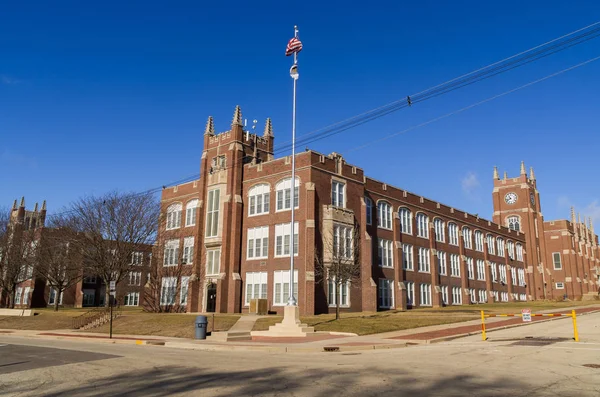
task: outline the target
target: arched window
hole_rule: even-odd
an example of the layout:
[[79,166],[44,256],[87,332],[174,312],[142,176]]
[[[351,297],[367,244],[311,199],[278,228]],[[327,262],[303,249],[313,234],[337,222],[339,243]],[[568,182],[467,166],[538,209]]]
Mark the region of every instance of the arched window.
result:
[[508,254],[510,259],[514,260],[515,258],[515,246],[514,242],[510,241],[508,241],[507,244],[507,248]]
[[[277,211],[287,210],[291,209],[291,178],[288,178],[281,181],[276,185],[276,189]],[[299,190],[300,182],[298,178],[296,178],[294,192],[294,205],[297,209],[299,205]]]
[[483,234],[481,231],[477,230],[475,233],[475,249],[478,251],[483,252],[484,248],[484,243]]
[[435,235],[436,241],[440,242],[444,242],[445,240],[445,225],[442,219],[438,218],[437,217],[434,221],[434,225]]
[[188,226],[194,226],[196,223],[196,219],[197,211],[199,200],[195,199],[194,200],[190,200],[186,205],[186,220],[185,225]]
[[507,225],[508,228],[516,231],[520,231],[520,218],[517,216],[511,216],[506,219]]
[[503,239],[501,238],[497,238],[497,244],[498,252],[498,256],[504,256],[505,254],[505,243]]
[[269,213],[270,201],[270,188],[268,184],[261,184],[254,186],[250,189],[248,194],[249,198],[249,216],[262,214]]
[[371,225],[372,223],[372,219],[373,205],[372,201],[369,197],[365,197],[364,200],[365,200],[366,210],[366,221],[368,225]]
[[522,261],[523,261],[523,246],[519,243],[517,243],[516,246],[516,252],[517,260]]
[[448,226],[449,240],[449,244],[453,245],[458,246],[459,242],[459,238],[458,227],[455,223],[449,223]]
[[399,215],[401,232],[407,234],[412,234],[412,215],[411,211],[407,208],[400,208],[399,211]]
[[463,237],[464,247],[468,249],[472,249],[472,231],[467,227],[463,227],[462,231],[463,235]]
[[388,229],[392,229],[392,208],[390,204],[386,202],[381,201],[377,203],[378,209],[378,227]]
[[417,236],[419,237],[428,238],[429,222],[428,216],[426,214],[422,213],[417,213],[416,217],[417,225]]
[[168,230],[178,228],[181,226],[182,210],[182,203],[175,203],[167,208],[167,224],[166,229]]
[[495,255],[495,239],[492,234],[488,234],[487,237],[487,242],[488,250],[489,254]]

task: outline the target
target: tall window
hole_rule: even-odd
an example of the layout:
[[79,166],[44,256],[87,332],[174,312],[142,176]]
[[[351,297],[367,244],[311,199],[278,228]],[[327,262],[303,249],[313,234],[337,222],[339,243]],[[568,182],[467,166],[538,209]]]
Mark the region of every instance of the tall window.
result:
[[175,240],[169,240],[165,243],[164,258],[164,266],[174,266],[178,265],[179,261],[179,240],[173,239]]
[[175,203],[167,208],[167,222],[166,229],[169,230],[181,227],[182,207],[182,203]]
[[517,276],[518,274],[518,280],[519,286],[524,286],[526,285],[525,278],[525,270],[523,269],[518,269]]
[[195,237],[192,236],[184,238],[184,248],[182,261],[183,263],[188,265],[193,264],[194,250],[194,238]]
[[249,216],[269,213],[270,207],[270,188],[268,184],[261,184],[252,187],[249,191]]
[[515,258],[515,246],[513,242],[512,241],[508,241],[507,244],[507,250],[509,258],[514,260]]
[[180,294],[180,305],[185,306],[187,305],[188,292],[189,282],[189,276],[183,276],[185,277],[181,277]]
[[368,225],[371,225],[372,224],[373,204],[371,199],[367,197],[365,197],[366,211],[366,221]]
[[481,290],[480,288],[479,293],[479,303],[483,303],[487,302],[487,291],[485,290]]
[[215,189],[208,192],[207,218],[206,233],[206,237],[214,237],[218,236],[219,217],[220,199],[220,189]]
[[26,287],[24,290],[23,297],[23,303],[24,305],[28,305],[29,303],[30,287]]
[[[57,294],[57,290],[53,288],[50,288],[48,304],[50,305],[54,305],[56,303],[55,301]],[[62,305],[63,303],[63,297],[64,293],[61,293],[59,297],[59,305]]]
[[497,282],[497,268],[496,263],[492,262],[490,262],[490,267],[492,280],[493,282]]
[[177,288],[177,277],[162,277],[161,294],[161,305],[171,305],[175,304],[175,300]]
[[478,259],[477,262],[477,280],[480,280],[485,281],[485,261],[480,259]]
[[247,234],[247,259],[260,259],[268,257],[269,235],[269,230],[268,226],[259,227],[248,229]]
[[483,252],[484,250],[484,241],[483,234],[481,231],[477,230],[475,233],[475,249],[478,251]]
[[459,238],[458,227],[457,225],[453,223],[449,223],[448,225],[449,243],[449,244],[453,245],[458,246],[459,242]]
[[353,252],[353,228],[348,226],[338,225],[334,225],[333,230],[333,251],[337,258],[344,258],[348,259],[352,258]]
[[128,285],[131,286],[140,286],[141,284],[141,272],[129,272],[129,281]]
[[490,234],[488,234],[487,237],[487,242],[488,250],[489,254],[494,255],[495,255],[495,241],[494,237]]
[[467,268],[467,273],[468,279],[473,280],[475,277],[474,265],[474,261],[473,258],[468,257],[466,258]]
[[477,303],[477,297],[476,290],[474,288],[470,288],[472,289],[469,289],[470,301],[470,303]]
[[452,304],[455,305],[462,305],[462,299],[461,288],[459,287],[452,287],[452,300],[453,300]]
[[336,207],[345,207],[345,183],[338,181],[332,181],[332,205]]
[[464,226],[462,230],[463,236],[464,247],[468,249],[472,249],[472,232],[469,228],[465,227]]
[[218,275],[220,271],[220,258],[221,248],[215,249],[210,249],[206,251],[207,258],[206,263],[206,276],[213,275]]
[[136,265],[139,266],[143,264],[143,259],[144,253],[142,252],[133,252],[132,255],[132,265]]
[[124,305],[127,306],[138,306],[139,304],[139,292],[133,292],[126,294],[124,297]]
[[18,287],[16,290],[15,294],[14,303],[17,304],[21,304],[21,298],[23,290],[22,287]]
[[450,257],[451,276],[456,277],[460,277],[460,256],[456,254],[451,254]]
[[[290,291],[290,287],[289,278],[290,274],[289,270],[287,271],[274,271],[274,297],[273,301],[275,306],[282,306],[286,304],[289,298]],[[293,294],[296,299],[298,299],[298,271],[294,269],[294,279]]]
[[403,265],[403,269],[411,271],[414,270],[413,246],[408,244],[402,244]]
[[378,227],[388,229],[392,229],[392,208],[390,204],[386,202],[378,202]]
[[508,228],[512,230],[519,231],[520,231],[520,218],[517,216],[511,216],[506,219],[507,225]]
[[407,293],[407,305],[409,306],[413,306],[415,302],[414,282],[406,281],[404,283]]
[[417,226],[417,236],[425,238],[428,238],[429,234],[428,232],[429,230],[429,221],[427,215],[426,215],[422,213],[418,213],[416,216]]
[[190,200],[186,205],[186,218],[185,223],[186,227],[189,226],[193,226],[196,224],[197,210],[199,202],[199,200],[195,199],[194,200]]
[[421,247],[419,247],[418,250],[418,271],[421,272],[429,273],[430,271],[430,260],[429,249]]
[[[275,256],[277,257],[290,255],[290,246],[291,226],[288,222],[284,224],[280,224],[275,226],[276,245],[275,246]],[[299,229],[298,222],[295,222],[294,227],[293,249],[294,255],[298,255],[298,237]]]
[[389,267],[389,268],[393,267],[393,242],[389,240],[379,239],[379,266],[384,267]]
[[554,270],[560,270],[562,269],[562,265],[561,256],[560,252],[555,252],[552,254],[553,256]]
[[502,258],[505,254],[505,243],[503,239],[501,238],[497,238],[497,244],[498,252],[498,256],[502,256]]
[[350,305],[349,293],[350,287],[350,282],[342,283],[338,286],[338,294],[337,298],[335,293],[336,285],[335,278],[331,277],[333,278],[328,279],[328,300],[329,306],[337,306],[337,299],[339,296],[340,306],[343,307],[349,307]]
[[420,304],[422,306],[430,306],[432,305],[431,296],[431,284],[420,284],[420,299],[421,297]]
[[447,255],[445,252],[439,251],[437,253],[439,274],[442,275],[447,275]]
[[439,218],[434,219],[434,225],[435,235],[436,241],[441,242],[445,242],[445,226],[444,222]]
[[517,269],[515,267],[511,267],[511,279],[512,285],[517,285]]
[[[291,177],[283,180],[276,185],[276,198],[277,202],[276,209],[278,211],[287,210],[291,209]],[[297,177],[295,181],[294,192],[294,207],[298,209],[299,203],[299,188],[300,182]]]
[[393,280],[385,279],[379,279],[379,308],[385,308],[389,309],[394,307],[393,284]]
[[267,272],[247,272],[246,275],[246,287],[245,302],[245,306],[249,305],[251,299],[267,299]]
[[401,232],[407,234],[412,234],[412,215],[411,211],[407,208],[400,208],[399,211],[399,215]]
[[442,301],[444,305],[448,305],[449,301],[448,300],[448,286],[441,286],[441,291]]

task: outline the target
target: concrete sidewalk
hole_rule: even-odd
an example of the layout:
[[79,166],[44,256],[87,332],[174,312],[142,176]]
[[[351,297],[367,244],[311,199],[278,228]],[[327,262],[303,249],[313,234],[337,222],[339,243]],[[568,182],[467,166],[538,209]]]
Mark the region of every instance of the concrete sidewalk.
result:
[[[304,352],[347,351],[400,348],[416,344],[435,343],[481,333],[481,320],[470,321],[440,325],[361,336],[350,336],[346,334],[319,332],[304,338],[293,337],[271,338],[254,336],[251,341],[221,342],[217,341],[141,335],[115,335],[110,340],[107,334],[81,332],[73,330],[35,331],[29,330],[0,330],[0,334],[39,338],[47,338],[92,341],[102,343],[149,345],[161,345],[174,348],[211,351],[254,350],[273,352]],[[520,318],[509,318],[496,317],[486,319],[486,332],[520,326],[525,326],[532,323],[523,323]],[[578,316],[600,312],[600,305],[575,308]],[[243,315],[235,326],[239,329],[249,329],[257,318],[250,316],[245,320]],[[531,322],[557,321],[567,317],[533,317]],[[571,307],[558,310],[541,311],[538,313],[571,313]]]

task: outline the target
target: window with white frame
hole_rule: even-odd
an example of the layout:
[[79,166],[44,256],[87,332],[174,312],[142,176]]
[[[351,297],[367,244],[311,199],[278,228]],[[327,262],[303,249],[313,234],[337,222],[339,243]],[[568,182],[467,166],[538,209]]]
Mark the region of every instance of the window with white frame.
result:
[[462,232],[463,236],[464,248],[468,249],[472,249],[472,232],[469,228],[465,227],[463,227]]
[[[274,297],[273,301],[274,306],[284,306],[287,302],[289,298],[290,290],[290,271],[289,270],[285,271],[274,271]],[[294,277],[293,294],[296,299],[298,299],[298,271],[294,269]]]
[[518,269],[518,280],[519,286],[525,286],[525,270],[523,269]]
[[264,214],[268,214],[270,210],[270,186],[267,184],[259,184],[249,189],[248,195],[249,197],[248,201],[249,205],[249,216]]
[[405,243],[402,244],[403,265],[403,269],[411,271],[414,270],[413,246]]
[[384,267],[393,268],[393,242],[389,240],[379,239],[379,253],[378,257],[379,261],[379,266]]
[[480,252],[483,252],[484,250],[484,241],[483,234],[481,231],[477,230],[475,233],[475,249]]
[[339,181],[333,180],[332,183],[331,198],[332,196],[332,206],[345,208],[345,183]]
[[97,282],[97,276],[85,276],[83,279],[83,283],[94,284],[98,283]]
[[448,286],[442,286],[440,287],[441,293],[442,301],[444,305],[448,305],[449,301],[448,300]]
[[413,306],[415,301],[415,299],[414,282],[405,281],[405,285],[407,292],[407,305],[409,306]]
[[449,223],[448,226],[449,244],[457,246],[459,245],[459,239],[458,226],[454,223]]
[[477,266],[477,280],[484,281],[485,281],[486,277],[485,276],[485,261],[480,259],[479,258],[476,262]]
[[553,258],[554,270],[560,270],[562,269],[562,265],[561,256],[560,252],[555,252],[552,254]]
[[378,217],[377,219],[378,223],[378,227],[386,229],[392,229],[392,206],[388,203],[383,201],[379,201],[377,205],[378,209]]
[[187,265],[193,264],[194,252],[194,236],[184,237],[182,264]]
[[25,287],[23,295],[23,305],[28,305],[29,303],[29,301],[30,287]]
[[445,242],[445,223],[440,218],[436,218],[434,221],[434,228],[436,241],[441,242]]
[[519,243],[517,243],[516,246],[516,256],[518,261],[523,261],[523,246]]
[[268,257],[269,235],[269,228],[270,227],[266,226],[251,228],[247,230],[247,259],[263,259]]
[[[284,224],[280,224],[275,226],[275,257],[288,256],[290,255],[290,248],[291,226],[289,222]],[[294,222],[294,228],[293,249],[294,255],[298,255],[298,237],[299,229],[298,222]]]
[[[337,306],[337,299],[339,296],[340,307],[349,307],[350,305],[349,291],[350,291],[350,281],[337,285],[335,280],[335,276],[328,279],[328,302],[329,306]],[[336,284],[338,288],[338,294],[336,298]]]
[[474,261],[473,258],[467,257],[465,259],[467,266],[467,273],[468,279],[473,280],[475,277],[474,265]]
[[419,247],[418,250],[418,270],[419,272],[430,273],[430,261],[429,248]]
[[438,266],[438,270],[440,275],[447,275],[447,255],[446,253],[441,251],[437,251]]
[[139,304],[139,292],[130,292],[124,296],[124,306],[138,306]]
[[497,238],[497,240],[498,256],[502,256],[502,258],[505,254],[505,243],[503,239],[501,238]]
[[176,300],[177,284],[177,277],[163,277],[161,283],[161,305],[174,305]]
[[407,208],[400,208],[399,211],[399,215],[401,232],[405,234],[412,234],[412,215],[411,211]]
[[423,213],[417,213],[416,217],[417,229],[417,235],[418,237],[427,238],[429,237],[429,221],[428,216]]
[[501,297],[502,301],[504,302],[508,302],[509,298],[508,292],[502,292]]
[[394,307],[393,280],[385,279],[379,279],[379,307],[389,309]]
[[337,258],[351,259],[353,254],[353,228],[349,226],[335,224],[333,228],[333,251],[336,259]]
[[512,230],[519,231],[520,231],[520,218],[517,216],[511,216],[506,219],[507,227]]
[[469,291],[470,299],[470,303],[472,304],[477,303],[477,297],[476,290],[474,288],[470,288]]
[[526,294],[520,294],[520,300],[522,301],[526,301],[527,299]]
[[166,241],[165,245],[164,254],[164,266],[177,266],[179,262],[179,240],[174,239]]
[[[48,304],[50,305],[54,305],[56,304],[55,300],[57,295],[57,290],[53,288],[50,288],[49,295]],[[63,303],[63,297],[64,293],[61,292],[60,296],[59,297],[59,305],[62,305]]]
[[495,255],[495,241],[494,237],[490,234],[488,234],[487,237],[487,239],[488,253],[492,255]]
[[460,277],[460,256],[456,254],[451,254],[450,257],[450,264],[451,276],[454,277]]
[[245,306],[249,305],[251,299],[267,299],[267,272],[246,272],[246,287],[245,302]]
[[502,264],[499,264],[498,267],[499,271],[500,281],[501,283],[505,284],[507,283],[507,279],[506,266]]
[[167,208],[167,220],[166,229],[169,230],[181,227],[182,207],[182,203],[174,203]]
[[511,279],[512,285],[517,285],[517,269],[514,267],[512,267],[510,268],[511,272]]
[[564,283],[562,282],[556,282],[555,285],[556,289],[564,289]]
[[423,283],[424,284],[420,284],[420,306],[430,306],[432,305],[431,294],[432,293],[431,284],[427,284]]
[[[276,211],[291,210],[291,178],[287,178],[279,182],[276,186]],[[297,177],[295,181],[294,192],[294,207],[298,209],[299,203],[299,191],[300,181]]]
[[490,268],[491,272],[492,282],[497,282],[497,268],[496,263],[492,262],[490,262]]
[[492,291],[492,295],[494,299],[494,302],[498,302],[499,300],[499,292],[497,291]]
[[186,276],[182,277],[181,276],[180,293],[180,305],[185,306],[187,305],[188,296],[189,278],[191,277]]
[[215,249],[208,249],[206,252],[207,259],[206,260],[206,276],[214,276],[219,274],[220,270],[220,255],[221,251],[220,247]]
[[219,218],[220,204],[220,189],[213,189],[208,192],[207,208],[206,233],[206,237],[217,237],[218,235]]
[[452,304],[455,305],[461,305],[462,303],[462,298],[461,287],[452,287]]
[[141,284],[141,272],[129,272],[129,280],[128,285],[131,286],[140,286]]
[[131,260],[132,265],[142,266],[143,262],[144,253],[140,252],[133,252],[132,255],[132,262]]
[[372,224],[373,204],[371,199],[367,197],[365,197],[366,213],[366,221],[367,225],[371,225]]
[[509,258],[513,260],[515,259],[515,246],[513,242],[512,241],[508,241],[507,244],[507,250]]
[[485,290],[480,289],[479,292],[479,303],[483,303],[487,302],[487,291]]
[[186,227],[189,226],[194,226],[196,223],[197,213],[197,209],[199,204],[199,200],[198,199],[194,199],[189,201],[186,205],[186,218],[185,223]]

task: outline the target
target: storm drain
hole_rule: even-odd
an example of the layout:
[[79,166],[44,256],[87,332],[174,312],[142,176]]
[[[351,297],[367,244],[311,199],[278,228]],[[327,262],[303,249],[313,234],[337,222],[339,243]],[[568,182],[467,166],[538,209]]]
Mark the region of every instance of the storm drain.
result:
[[600,364],[583,364],[584,367],[592,368],[596,369],[600,369]]
[[322,348],[326,352],[339,352],[340,350],[340,348],[336,346],[326,346]]

